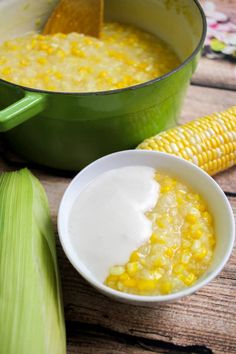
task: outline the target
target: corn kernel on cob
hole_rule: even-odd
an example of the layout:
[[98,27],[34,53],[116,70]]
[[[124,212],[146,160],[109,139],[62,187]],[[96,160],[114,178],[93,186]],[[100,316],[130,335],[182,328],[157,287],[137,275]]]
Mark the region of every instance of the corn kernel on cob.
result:
[[137,149],[154,150],[174,154],[194,163],[211,175],[213,175],[226,169],[236,164],[236,106],[234,106],[229,109],[221,113],[216,113],[190,122],[182,126],[171,129],[161,133],[153,137],[147,139],[138,146]]

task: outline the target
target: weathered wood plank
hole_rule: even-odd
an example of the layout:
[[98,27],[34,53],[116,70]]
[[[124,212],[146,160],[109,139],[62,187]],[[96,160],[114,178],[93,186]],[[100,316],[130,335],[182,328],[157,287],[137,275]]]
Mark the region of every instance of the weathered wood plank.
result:
[[191,120],[210,114],[214,112],[220,112],[225,110],[232,106],[236,106],[236,91],[229,91],[218,89],[201,87],[197,86],[191,85],[188,90],[182,112],[181,117],[180,123],[182,124]]
[[235,63],[227,59],[214,59],[214,60],[202,57],[198,65],[198,67],[191,81],[195,85],[225,89],[234,90],[236,89],[236,67]]
[[[200,62],[196,72],[191,81],[195,84],[211,87],[223,88],[228,89],[236,89],[236,67],[235,63],[227,59],[222,59],[213,60],[205,58],[201,58]],[[216,5],[217,11],[221,11],[228,15],[235,24],[236,22],[236,0],[215,0],[213,1]],[[201,2],[203,5],[206,0],[201,0]]]
[[174,354],[195,354],[199,353],[206,354],[211,354],[211,351],[204,347],[194,346],[188,347],[176,346],[172,344],[143,338],[136,337],[125,334],[114,332],[110,330],[102,328],[99,326],[90,326],[76,322],[67,322],[68,331],[67,336],[69,343],[67,352],[68,354],[77,353],[90,354],[94,353],[99,354],[146,354],[150,353],[167,354],[165,353]]

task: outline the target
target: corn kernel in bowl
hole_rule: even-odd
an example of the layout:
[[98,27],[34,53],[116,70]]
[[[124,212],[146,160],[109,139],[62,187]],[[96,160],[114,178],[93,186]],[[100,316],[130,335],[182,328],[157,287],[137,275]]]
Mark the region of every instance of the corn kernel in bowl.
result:
[[30,34],[23,37],[10,40],[0,45],[0,78],[24,86],[45,90],[67,92],[87,92],[109,90],[122,88],[142,83],[163,75],[171,71],[179,65],[180,61],[172,49],[160,39],[150,34],[129,25],[114,23],[105,23],[100,40],[82,34],[72,33],[67,35],[59,34],[44,36],[36,34]]
[[161,185],[159,198],[154,208],[147,213],[147,217],[152,221],[152,234],[148,242],[140,247],[131,254],[128,262],[123,265],[115,265],[111,268],[105,284],[110,287],[117,290],[128,293],[142,295],[163,295],[177,292],[194,284],[206,271],[209,267],[212,261],[215,243],[215,238],[213,220],[203,199],[186,185],[163,173],[156,173],[155,177],[157,182]]

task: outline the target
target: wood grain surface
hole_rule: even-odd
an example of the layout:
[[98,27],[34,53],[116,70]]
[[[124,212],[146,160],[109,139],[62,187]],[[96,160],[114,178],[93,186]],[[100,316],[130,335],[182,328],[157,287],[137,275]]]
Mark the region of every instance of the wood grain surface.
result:
[[[221,88],[231,90],[236,90],[236,66],[234,62],[229,60],[218,60],[220,59],[211,60],[206,58],[202,58],[200,62],[197,70],[192,79],[192,84],[209,87]],[[236,0],[235,3],[236,5]]]

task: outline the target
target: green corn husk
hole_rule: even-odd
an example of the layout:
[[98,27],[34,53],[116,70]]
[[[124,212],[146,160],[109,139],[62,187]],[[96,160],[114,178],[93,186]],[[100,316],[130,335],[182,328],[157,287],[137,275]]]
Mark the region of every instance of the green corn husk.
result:
[[47,198],[44,190],[39,181],[26,169],[16,172],[5,173],[0,176],[0,354],[66,354],[64,319],[58,270],[54,235],[52,229]]

